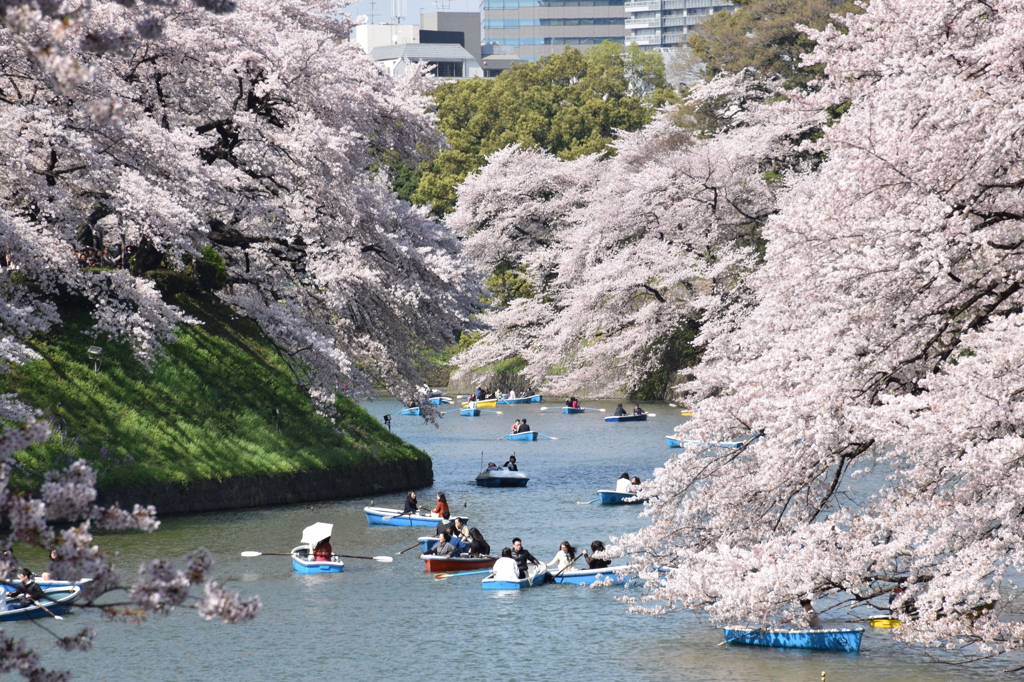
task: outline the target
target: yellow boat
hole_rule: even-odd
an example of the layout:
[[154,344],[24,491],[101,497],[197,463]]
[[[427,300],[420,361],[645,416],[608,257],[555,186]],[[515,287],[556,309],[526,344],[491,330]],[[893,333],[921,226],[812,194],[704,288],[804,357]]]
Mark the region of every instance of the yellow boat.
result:
[[[485,400],[475,401],[475,406],[479,408],[492,408],[497,406],[497,399],[489,399]],[[462,407],[468,407],[468,403],[462,403]]]
[[870,626],[877,628],[894,628],[900,626],[900,622],[898,619],[885,617],[870,618]]

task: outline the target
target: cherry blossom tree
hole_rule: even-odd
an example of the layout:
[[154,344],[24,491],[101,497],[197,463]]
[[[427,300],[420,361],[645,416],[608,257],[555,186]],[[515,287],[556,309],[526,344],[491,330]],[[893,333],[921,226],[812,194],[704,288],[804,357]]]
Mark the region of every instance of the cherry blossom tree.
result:
[[[431,83],[414,70],[401,81],[386,77],[346,38],[352,23],[329,2],[239,2],[235,11],[218,15],[203,8],[226,9],[225,3],[187,3],[102,2],[5,6],[0,48],[6,81],[0,90],[0,253],[3,257],[2,361],[19,362],[32,357],[23,340],[60,320],[55,298],[70,294],[85,298],[96,322],[95,331],[131,343],[140,361],[153,363],[178,324],[189,322],[142,274],[158,268],[178,269],[212,243],[227,262],[227,288],[221,295],[236,311],[253,319],[275,341],[315,401],[329,406],[338,384],[361,385],[380,378],[402,394],[412,394],[418,376],[408,359],[414,345],[442,345],[468,323],[472,302],[454,237],[394,196],[383,173],[372,172],[385,157],[411,160],[440,143],[425,98]],[[128,244],[136,250],[125,268],[78,268],[81,248]],[[75,69],[61,71],[49,57],[57,54]]]
[[620,539],[620,548],[650,565],[672,568],[648,595],[664,605],[703,609],[716,621],[766,623],[802,598],[833,597],[825,604],[885,606],[887,596],[904,622],[894,635],[910,642],[966,648],[973,657],[994,655],[1024,645],[1016,582],[1024,566],[1024,482],[1021,396],[1024,392],[1024,268],[1024,154],[1020,123],[1024,100],[1024,7],[1015,2],[958,0],[877,0],[861,15],[845,19],[846,35],[833,28],[810,33],[819,46],[807,61],[826,65],[820,92],[774,105],[780,114],[797,109],[844,112],[810,148],[828,158],[816,171],[793,177],[793,186],[763,229],[767,247],[764,266],[746,277],[751,305],[706,320],[699,341],[707,345],[702,366],[695,371],[702,400],[697,418],[676,430],[681,437],[703,442],[753,436],[747,445],[736,450],[689,447],[668,461],[643,488],[652,525]]

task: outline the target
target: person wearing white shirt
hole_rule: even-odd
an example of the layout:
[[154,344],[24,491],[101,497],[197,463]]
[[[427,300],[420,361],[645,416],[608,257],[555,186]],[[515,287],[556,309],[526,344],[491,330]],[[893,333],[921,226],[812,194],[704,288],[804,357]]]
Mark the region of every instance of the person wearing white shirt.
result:
[[520,574],[518,564],[512,557],[511,549],[506,547],[502,551],[502,555],[495,563],[492,568],[492,577],[497,580],[514,582],[520,580]]
[[511,400],[517,399],[516,398],[516,394],[514,390],[510,390],[508,398]]
[[623,473],[616,482],[616,492],[623,493],[627,493],[632,492],[631,487],[629,473]]
[[576,551],[568,541],[563,541],[558,552],[549,564],[552,571],[560,572],[575,564],[576,557]]

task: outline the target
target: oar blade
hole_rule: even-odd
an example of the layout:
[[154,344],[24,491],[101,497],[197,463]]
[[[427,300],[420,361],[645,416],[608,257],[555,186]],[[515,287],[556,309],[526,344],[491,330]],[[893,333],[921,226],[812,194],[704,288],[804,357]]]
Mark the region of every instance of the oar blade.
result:
[[389,556],[374,556],[373,559],[378,562],[385,563],[389,563],[393,562],[393,557]]
[[253,551],[243,551],[240,556],[248,558],[261,556],[262,554],[261,552]]

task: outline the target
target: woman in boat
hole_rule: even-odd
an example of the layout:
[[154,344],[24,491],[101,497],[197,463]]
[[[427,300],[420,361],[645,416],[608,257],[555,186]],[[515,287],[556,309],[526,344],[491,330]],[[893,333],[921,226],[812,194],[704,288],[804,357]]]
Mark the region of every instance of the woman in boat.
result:
[[519,432],[520,421],[518,418],[513,424],[511,427],[510,433],[514,434]]
[[616,482],[616,492],[625,493],[632,492],[630,488],[630,477],[628,472],[624,472],[619,478]]
[[641,482],[639,477],[634,476],[630,481],[630,492],[637,492],[641,486]]
[[330,541],[330,536],[317,543],[313,550],[313,561],[331,561],[333,557],[333,550]]
[[437,544],[425,553],[442,557],[450,557],[456,554],[456,549],[450,542],[451,537],[448,533],[444,531],[439,534]]
[[485,556],[489,555],[490,549],[489,545],[485,540],[480,531],[475,527],[469,529],[469,540],[466,554],[477,556]]
[[572,397],[570,406],[575,409],[579,409],[579,402],[576,397]]
[[[607,568],[610,564],[610,560],[594,558],[584,549],[583,554],[584,558],[590,569]],[[591,552],[595,553],[606,551],[602,541],[596,540],[591,543]]]
[[18,569],[18,577],[21,582],[11,593],[9,600],[10,606],[16,609],[29,607],[46,598],[45,594],[38,584],[34,581],[32,572],[28,569],[23,567]]
[[417,497],[415,491],[410,491],[408,494],[404,504],[403,515],[412,514],[416,514],[421,508],[418,504]]
[[623,407],[621,403],[619,404],[618,404],[614,412],[613,416],[623,416],[627,414]]
[[509,471],[519,471],[516,463],[516,459],[515,455],[511,455],[506,463],[502,466]]
[[437,503],[432,513],[436,516],[441,517],[445,512],[449,512],[449,506],[444,492],[437,492]]
[[562,571],[569,567],[574,565],[577,558],[577,552],[568,541],[563,541],[560,546],[559,550],[548,565],[552,567],[552,570]]
[[507,547],[502,550],[501,557],[495,563],[492,568],[491,577],[497,580],[514,582],[520,580],[520,573],[518,564],[512,557],[512,550]]

